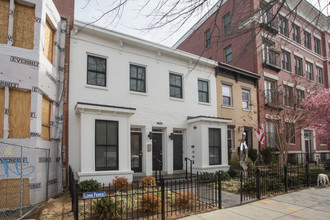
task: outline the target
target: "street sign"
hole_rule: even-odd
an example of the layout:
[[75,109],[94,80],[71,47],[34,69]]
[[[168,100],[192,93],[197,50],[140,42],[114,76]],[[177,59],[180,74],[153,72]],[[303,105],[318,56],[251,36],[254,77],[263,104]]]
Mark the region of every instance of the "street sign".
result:
[[98,198],[105,197],[105,192],[91,192],[89,193],[83,193],[83,199],[89,199]]

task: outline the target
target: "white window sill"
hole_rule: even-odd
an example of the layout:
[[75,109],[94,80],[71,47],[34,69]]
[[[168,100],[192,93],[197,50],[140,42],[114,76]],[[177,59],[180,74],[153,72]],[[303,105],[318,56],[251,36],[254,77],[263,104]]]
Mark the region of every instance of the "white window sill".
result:
[[322,143],[319,145],[323,146],[327,146],[327,144]]
[[242,108],[243,111],[249,112],[253,112],[253,110],[251,109],[246,109]]
[[97,86],[86,84],[85,87],[87,88],[98,89],[102,90],[106,90],[106,91],[110,89],[108,87],[98,86]]
[[211,106],[212,105],[208,102],[198,102],[198,104],[203,105]]
[[143,92],[140,92],[130,91],[130,94],[144,96],[148,96],[148,94]]
[[169,97],[170,100],[177,101],[184,102],[184,99],[182,98]]
[[232,106],[224,105],[222,105],[222,108],[225,108],[234,110],[236,109]]
[[292,74],[292,72],[288,70],[284,69],[282,69],[282,71],[287,73]]

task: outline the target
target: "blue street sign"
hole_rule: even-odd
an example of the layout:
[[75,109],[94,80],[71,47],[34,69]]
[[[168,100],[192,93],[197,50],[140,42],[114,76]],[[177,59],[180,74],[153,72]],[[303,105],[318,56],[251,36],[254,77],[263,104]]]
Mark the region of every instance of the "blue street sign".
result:
[[89,193],[83,193],[83,199],[89,199],[98,198],[105,197],[105,192],[91,192]]

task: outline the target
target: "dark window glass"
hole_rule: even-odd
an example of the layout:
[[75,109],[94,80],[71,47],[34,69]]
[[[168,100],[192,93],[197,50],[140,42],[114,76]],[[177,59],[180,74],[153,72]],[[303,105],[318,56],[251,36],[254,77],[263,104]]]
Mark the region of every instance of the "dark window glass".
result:
[[301,103],[305,96],[304,95],[304,91],[300,90],[297,90],[297,107],[301,109],[303,109],[302,103]]
[[97,57],[88,55],[87,68],[87,84],[92,85],[102,86],[106,86],[106,59],[104,58]]
[[199,102],[209,102],[209,98],[208,83],[207,81],[199,80],[198,81],[198,90]]
[[96,171],[103,170],[118,170],[118,121],[108,121],[96,120],[95,123],[95,163]]
[[209,128],[209,165],[221,165],[221,129]]
[[229,34],[230,34],[231,30],[230,23],[230,14],[228,14],[223,17],[224,35],[225,35],[225,36]]
[[314,48],[316,53],[321,54],[321,44],[320,39],[319,39],[315,37],[314,38]]
[[225,62],[230,62],[232,59],[232,46],[231,45],[225,48]]
[[292,25],[293,39],[293,40],[297,42],[297,43],[301,43],[300,28],[300,27],[294,24]]
[[291,71],[291,64],[290,53],[286,52],[287,51],[283,51],[282,54],[282,67],[284,70]]
[[178,98],[182,98],[182,76],[170,73],[169,75],[170,91],[170,97]]
[[146,75],[146,71],[145,67],[135,65],[131,64],[130,67],[130,89],[131,91],[142,92],[146,93],[146,79],[145,81]]
[[302,62],[302,58],[298,57],[295,57],[295,74],[302,76],[303,75]]
[[316,67],[317,78],[317,82],[320,84],[323,84],[323,73],[322,68],[318,67]]
[[312,63],[306,62],[306,75],[308,80],[314,80],[313,68],[313,64]]
[[284,17],[280,16],[280,33],[286,36],[288,36],[288,20]]
[[304,32],[304,41],[305,47],[309,48],[310,50],[311,48],[311,34],[305,31]]
[[285,95],[284,93],[285,105],[288,106],[292,107],[293,105],[293,88],[288,86],[285,86],[284,89]]
[[205,48],[207,48],[211,47],[211,32],[209,28],[205,33]]

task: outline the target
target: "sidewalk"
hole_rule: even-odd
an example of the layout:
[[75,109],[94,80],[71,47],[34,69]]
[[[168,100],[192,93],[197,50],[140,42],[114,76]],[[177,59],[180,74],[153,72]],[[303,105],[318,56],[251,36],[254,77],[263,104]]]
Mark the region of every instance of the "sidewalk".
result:
[[219,219],[224,220],[228,219],[233,220],[240,219],[238,220],[251,219],[311,219],[316,220],[321,219],[330,220],[330,188],[319,188],[315,187],[278,196],[230,208],[218,210],[212,212],[181,218],[185,220],[208,220]]

